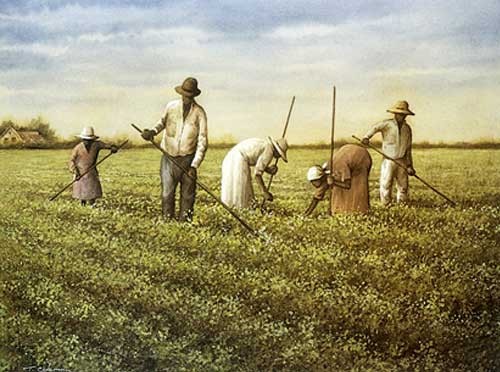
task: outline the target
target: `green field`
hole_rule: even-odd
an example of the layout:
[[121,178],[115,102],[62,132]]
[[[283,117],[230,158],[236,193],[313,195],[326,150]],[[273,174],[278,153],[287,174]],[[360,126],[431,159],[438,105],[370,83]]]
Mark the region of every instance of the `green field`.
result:
[[[272,370],[305,371],[369,370],[376,371],[491,371],[500,369],[500,150],[416,149],[413,157],[418,174],[459,203],[456,208],[447,207],[442,199],[415,180],[411,181],[412,205],[383,209],[377,199],[380,157],[373,152],[374,166],[370,179],[373,212],[366,216],[327,216],[327,201],[321,203],[311,219],[301,217],[314,191],[304,178],[308,166],[325,161],[329,150],[290,149],[290,163],[281,166],[272,188],[276,201],[270,204],[268,214],[248,210],[242,215],[267,238],[263,241],[254,239],[203,191],[199,190],[193,225],[162,221],[160,216],[159,153],[153,149],[128,149],[108,159],[100,168],[104,197],[95,209],[82,207],[66,193],[52,203],[46,199],[72,178],[67,170],[68,150],[0,150],[2,170],[0,180],[0,370],[17,371],[33,366],[81,371],[255,371]],[[201,180],[219,194],[220,168],[225,149],[210,150],[199,172]]]

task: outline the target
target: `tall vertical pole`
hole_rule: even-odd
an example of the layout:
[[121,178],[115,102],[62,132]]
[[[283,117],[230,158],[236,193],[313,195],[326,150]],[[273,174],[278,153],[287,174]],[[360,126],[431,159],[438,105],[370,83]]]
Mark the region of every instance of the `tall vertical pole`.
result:
[[333,90],[332,113],[331,133],[330,154],[330,166],[331,168],[333,163],[334,145],[334,139],[335,121],[336,101],[336,88],[334,85]]
[[[330,167],[329,165],[330,171],[330,175],[333,176],[333,165],[334,145],[334,141],[335,123],[336,101],[336,88],[334,85],[333,90],[332,111],[331,135],[330,152]],[[332,185],[330,193],[330,213],[332,213],[331,207],[333,198],[333,185]]]

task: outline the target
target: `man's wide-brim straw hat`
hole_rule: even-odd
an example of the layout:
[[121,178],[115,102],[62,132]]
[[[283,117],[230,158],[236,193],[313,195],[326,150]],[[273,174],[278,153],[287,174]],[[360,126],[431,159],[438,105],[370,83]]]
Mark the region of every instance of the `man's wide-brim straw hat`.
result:
[[196,79],[188,76],[180,86],[175,87],[175,91],[180,94],[184,96],[190,97],[194,97],[198,96],[201,92],[202,91],[198,89],[198,83]]
[[388,112],[396,114],[396,113],[410,115],[416,115],[409,109],[409,105],[407,101],[397,101],[395,105],[388,109],[387,108],[387,112]]
[[289,162],[287,158],[286,153],[288,149],[288,144],[285,138],[280,138],[276,140],[275,140],[270,137],[269,138],[274,147],[280,155],[280,156],[285,162]]
[[94,128],[90,126],[87,127],[84,127],[80,135],[76,136],[82,139],[93,140],[100,138],[94,134]]

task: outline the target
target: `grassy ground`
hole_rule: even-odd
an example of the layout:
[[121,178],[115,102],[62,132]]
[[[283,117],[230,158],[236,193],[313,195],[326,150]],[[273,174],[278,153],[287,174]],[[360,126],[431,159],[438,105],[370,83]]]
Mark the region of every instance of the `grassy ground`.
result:
[[[0,209],[0,370],[19,370],[33,365],[77,371],[250,371],[273,370],[309,371],[326,370],[492,370],[500,368],[500,307],[499,284],[500,150],[431,149],[414,151],[414,161],[418,174],[460,204],[453,209],[414,179],[411,183],[412,205],[383,209],[378,202],[379,156],[373,152],[374,166],[370,179],[373,212],[366,216],[326,216],[327,202],[320,204],[312,219],[301,216],[314,191],[304,178],[308,166],[325,161],[329,150],[296,149],[290,152],[290,164],[282,165],[273,185],[275,199],[266,215],[254,210],[242,213],[246,220],[268,238],[265,242],[253,239],[203,191],[198,192],[195,222],[189,226],[160,219],[159,151],[132,148],[112,157],[100,167],[105,196],[94,209],[80,207],[67,193],[51,204],[46,198],[71,179],[66,169],[68,150],[1,150]],[[226,149],[210,150],[200,172],[200,179],[219,194],[220,166]]]

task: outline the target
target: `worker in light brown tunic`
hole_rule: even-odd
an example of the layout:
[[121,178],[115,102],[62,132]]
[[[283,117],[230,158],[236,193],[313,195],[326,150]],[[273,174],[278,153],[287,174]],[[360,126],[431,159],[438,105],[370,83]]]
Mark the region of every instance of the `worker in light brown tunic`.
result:
[[372,163],[371,157],[367,150],[360,146],[352,144],[348,144],[341,147],[333,156],[333,167],[326,164],[322,167],[317,165],[310,168],[307,175],[308,179],[316,189],[315,193],[309,206],[305,211],[305,215],[310,215],[316,207],[319,201],[324,199],[325,195],[328,190],[332,190],[330,214],[356,212],[367,213],[370,207],[369,200],[368,178]]
[[[109,145],[97,140],[99,137],[95,135],[93,127],[85,127],[82,132],[78,137],[82,139],[80,143],[74,147],[69,164],[70,171],[74,173],[74,177],[78,180],[73,184],[73,198],[80,200],[82,205],[93,205],[95,200],[102,197],[102,189],[97,168],[91,168],[96,163],[100,150],[105,149],[110,149],[113,154],[118,151],[117,147],[113,145]],[[90,169],[89,173],[84,173]]]

